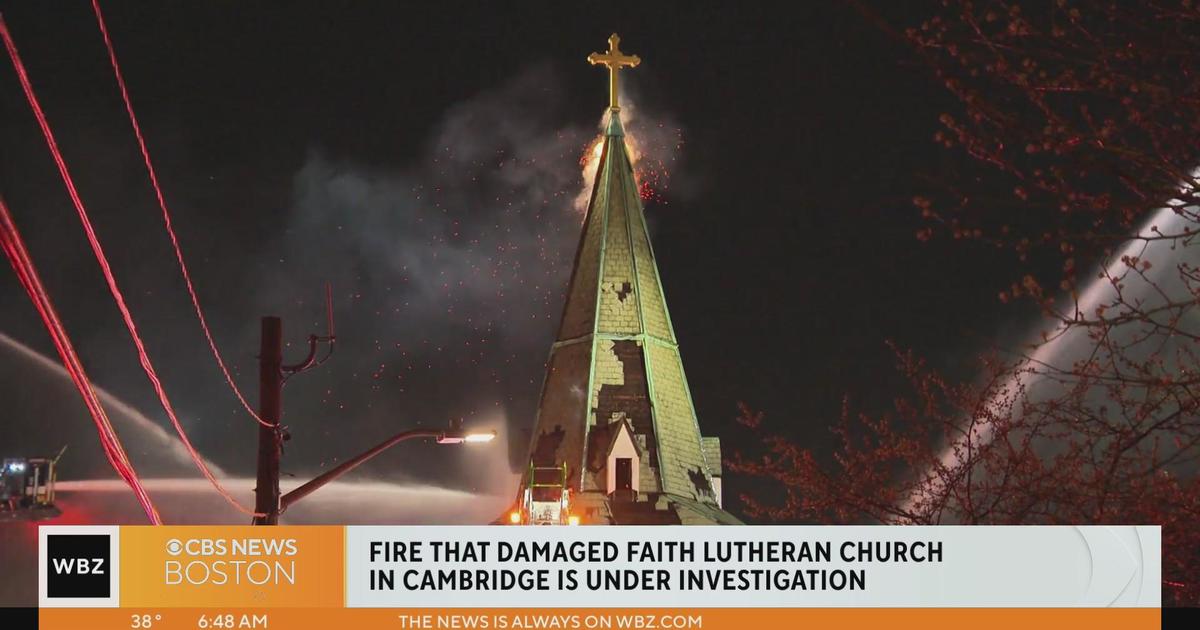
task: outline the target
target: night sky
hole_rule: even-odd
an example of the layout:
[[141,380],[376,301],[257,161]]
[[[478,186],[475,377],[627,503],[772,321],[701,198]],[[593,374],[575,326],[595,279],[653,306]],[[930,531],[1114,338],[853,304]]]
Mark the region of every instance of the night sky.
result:
[[[922,224],[910,201],[961,159],[931,141],[948,97],[905,45],[847,3],[795,3],[781,14],[747,3],[506,5],[322,2],[285,4],[104,2],[108,24],[201,297],[221,347],[255,401],[258,317],[279,314],[296,358],[305,335],[323,329],[322,282],[333,281],[340,347],[328,365],[287,385],[285,422],[293,428],[284,470],[311,471],[416,423],[506,422],[513,462],[521,461],[567,278],[582,216],[571,207],[582,186],[578,162],[607,102],[605,73],[584,61],[615,30],[644,63],[624,75],[649,151],[667,173],[646,207],[666,294],[704,434],[721,436],[727,451],[753,448],[755,437],[735,422],[739,400],[766,412],[768,427],[825,451],[844,395],[869,409],[883,408],[902,389],[886,339],[911,348],[965,379],[975,353],[1032,325],[995,298],[1008,279],[990,251],[954,242],[920,243],[913,234]],[[159,369],[199,449],[228,471],[251,472],[255,429],[220,379],[189,304],[88,2],[5,3],[3,12]],[[7,64],[0,72],[0,187],[94,380],[165,424],[15,77]],[[483,484],[462,455],[412,449],[379,459],[366,474],[468,486]],[[6,265],[0,276],[0,331],[49,353],[48,336]],[[924,5],[881,3],[879,17],[900,31],[927,16]],[[744,481],[725,478],[726,506],[735,512]],[[81,415],[79,448],[88,448],[89,422]],[[15,380],[0,383],[0,399],[23,386]]]

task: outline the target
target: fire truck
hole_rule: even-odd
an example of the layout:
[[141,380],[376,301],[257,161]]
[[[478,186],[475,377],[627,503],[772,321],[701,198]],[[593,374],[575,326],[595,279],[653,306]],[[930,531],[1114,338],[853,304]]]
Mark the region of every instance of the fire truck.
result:
[[521,493],[519,507],[510,514],[510,524],[519,525],[579,525],[579,518],[570,514],[570,492],[567,482],[567,468],[565,463],[558,467],[536,467],[531,460],[528,472],[526,486]]
[[55,485],[57,473],[56,468],[59,459],[66,450],[65,445],[55,457],[5,458],[0,462],[0,521],[9,520],[43,520],[59,516],[62,512],[55,506]]

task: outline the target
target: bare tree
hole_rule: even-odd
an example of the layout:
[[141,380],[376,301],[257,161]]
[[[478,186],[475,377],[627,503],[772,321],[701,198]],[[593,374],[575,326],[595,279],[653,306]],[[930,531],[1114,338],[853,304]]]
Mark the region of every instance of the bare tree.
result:
[[[871,417],[845,408],[836,430],[841,443],[832,464],[778,436],[766,436],[762,457],[737,454],[730,468],[781,482],[783,500],[767,503],[745,497],[752,516],[821,522],[1006,523],[1144,523],[1164,525],[1164,595],[1166,603],[1200,603],[1200,416],[1200,311],[1200,179],[1200,12],[1189,2],[975,2],[947,0],[938,12],[905,35],[957,105],[941,115],[935,142],[962,156],[956,171],[933,179],[913,200],[927,224],[916,233],[919,239],[951,238],[994,250],[1011,262],[1012,284],[997,289],[999,302],[1033,304],[1045,318],[1040,332],[1019,348],[988,348],[976,374],[950,381],[909,352],[895,351],[912,387],[889,413]],[[762,432],[761,416],[743,409],[742,422]]]

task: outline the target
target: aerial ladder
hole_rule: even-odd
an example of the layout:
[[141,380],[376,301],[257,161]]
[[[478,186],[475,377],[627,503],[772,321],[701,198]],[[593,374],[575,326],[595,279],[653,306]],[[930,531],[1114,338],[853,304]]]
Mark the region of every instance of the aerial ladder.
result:
[[570,491],[567,483],[568,473],[566,465],[547,467],[537,467],[532,460],[527,471],[525,487],[521,491],[517,508],[509,516],[509,523],[515,525],[579,525],[579,517],[571,514]]

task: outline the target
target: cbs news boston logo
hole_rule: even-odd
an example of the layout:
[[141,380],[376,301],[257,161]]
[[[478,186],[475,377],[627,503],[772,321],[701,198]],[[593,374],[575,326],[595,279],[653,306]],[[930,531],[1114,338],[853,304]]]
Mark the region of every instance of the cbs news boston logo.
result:
[[90,526],[83,527],[61,526],[44,526],[39,528],[39,606],[44,607],[117,607],[119,603],[119,528]]
[[266,606],[341,607],[343,600],[343,576],[344,528],[336,526],[318,526],[265,528],[249,526],[42,526],[39,530],[39,603],[41,607],[178,607],[214,605],[235,606]]
[[165,550],[169,558],[164,561],[165,585],[171,585],[214,586],[235,585],[296,585],[296,557],[299,553],[299,544],[295,538],[264,537],[199,537],[186,539],[172,538],[166,541]]

